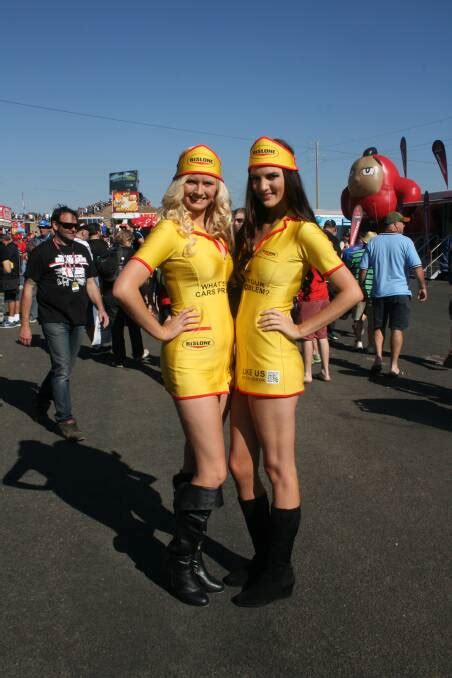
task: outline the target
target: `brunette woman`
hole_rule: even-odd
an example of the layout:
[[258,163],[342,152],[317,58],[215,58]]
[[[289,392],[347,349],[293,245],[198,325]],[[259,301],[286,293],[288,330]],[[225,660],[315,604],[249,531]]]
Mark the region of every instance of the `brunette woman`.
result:
[[[303,365],[296,341],[310,335],[344,313],[362,298],[359,286],[334,251],[333,247],[317,225],[300,179],[293,150],[282,140],[261,137],[253,145],[250,153],[245,222],[237,237],[236,260],[243,287],[236,323],[237,349],[234,392],[231,413],[231,442],[230,467],[238,490],[239,500],[255,550],[255,555],[247,571],[233,572],[224,581],[230,584],[245,584],[244,589],[232,601],[239,606],[257,607],[291,595],[295,580],[291,564],[291,555],[301,516],[301,500],[295,458],[295,411],[299,395],[304,391]],[[333,301],[311,318],[297,325],[290,317],[292,302],[307,272],[312,266],[331,281],[338,293]],[[272,486],[272,504],[271,509],[258,473],[260,448],[262,450],[264,467]]]

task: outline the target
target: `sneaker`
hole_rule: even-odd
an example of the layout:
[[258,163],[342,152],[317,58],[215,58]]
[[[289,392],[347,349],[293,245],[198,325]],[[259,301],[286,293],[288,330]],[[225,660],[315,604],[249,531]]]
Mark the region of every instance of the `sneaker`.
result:
[[330,341],[339,341],[339,336],[333,332],[329,332],[327,336]]
[[363,350],[363,342],[359,340],[356,340],[354,346],[356,350]]
[[148,361],[150,357],[150,352],[148,349],[144,349],[143,353],[140,355],[135,355],[133,356],[133,360],[137,362],[144,362],[142,363],[148,362]]
[[6,329],[11,328],[15,328],[19,326],[21,324],[17,321],[9,321],[6,317],[0,324],[0,328]]
[[84,435],[82,433],[78,427],[77,423],[75,421],[71,422],[59,422],[57,425],[58,430],[65,439],[71,441],[81,441],[85,439]]
[[321,358],[320,354],[316,353],[313,354],[312,363],[315,364],[320,364],[321,362]]

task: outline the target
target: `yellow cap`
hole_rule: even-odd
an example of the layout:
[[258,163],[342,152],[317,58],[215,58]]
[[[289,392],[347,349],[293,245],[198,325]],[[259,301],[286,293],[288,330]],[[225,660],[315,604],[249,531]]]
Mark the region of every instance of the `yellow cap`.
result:
[[215,152],[207,146],[203,145],[197,145],[188,149],[181,154],[177,166],[175,177],[178,177],[189,174],[203,174],[208,175],[223,181],[222,173],[221,160]]
[[282,168],[290,170],[298,170],[294,154],[288,149],[271,138],[263,136],[257,139],[252,146],[250,150],[249,163],[249,169],[261,166],[269,166]]

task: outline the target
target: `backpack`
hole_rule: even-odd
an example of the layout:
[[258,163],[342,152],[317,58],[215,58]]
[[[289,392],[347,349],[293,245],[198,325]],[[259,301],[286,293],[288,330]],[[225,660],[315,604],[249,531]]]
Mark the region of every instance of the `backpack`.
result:
[[107,255],[95,257],[94,261],[99,278],[104,282],[113,282],[117,278],[127,262],[133,254],[132,248],[121,246],[123,245],[118,245],[109,251]]

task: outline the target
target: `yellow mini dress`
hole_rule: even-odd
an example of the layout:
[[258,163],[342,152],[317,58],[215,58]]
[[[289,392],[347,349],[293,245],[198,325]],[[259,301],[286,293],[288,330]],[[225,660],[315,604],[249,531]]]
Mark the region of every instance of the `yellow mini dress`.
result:
[[193,305],[200,315],[199,326],[182,333],[170,341],[162,343],[161,356],[161,369],[166,389],[175,399],[194,398],[217,394],[228,393],[232,377],[232,356],[234,340],[234,328],[227,295],[227,283],[232,272],[233,264],[225,242],[217,240],[201,229],[194,229],[192,236],[195,240],[191,256],[183,253],[189,241],[185,235],[181,234],[179,224],[169,220],[162,220],[153,229],[133,258],[146,266],[151,272],[158,267],[162,270],[165,285],[171,300],[172,315],[176,315],[184,309]]
[[288,397],[304,392],[304,366],[297,343],[278,331],[262,331],[257,324],[262,311],[274,308],[289,316],[293,302],[310,267],[315,267],[322,275],[327,276],[343,265],[329,240],[317,224],[302,221],[298,218],[287,216],[277,223],[256,247],[244,271],[244,284],[236,321],[236,353],[235,388],[242,393],[258,396],[273,397]]

